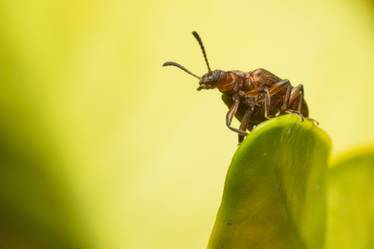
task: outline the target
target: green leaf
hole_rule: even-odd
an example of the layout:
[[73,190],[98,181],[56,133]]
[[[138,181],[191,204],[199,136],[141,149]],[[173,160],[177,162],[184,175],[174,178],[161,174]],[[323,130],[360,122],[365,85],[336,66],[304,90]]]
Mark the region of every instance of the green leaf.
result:
[[227,174],[222,200],[207,249],[305,249],[322,249],[324,244],[325,224],[325,192],[326,184],[327,160],[330,150],[330,140],[326,133],[309,121],[302,122],[296,115],[284,115],[265,122],[252,131],[238,149],[233,158]]
[[328,194],[328,212],[327,249],[370,249],[374,248],[374,177],[374,147],[357,150],[344,154],[332,163],[333,167],[329,170],[328,179],[329,183]]

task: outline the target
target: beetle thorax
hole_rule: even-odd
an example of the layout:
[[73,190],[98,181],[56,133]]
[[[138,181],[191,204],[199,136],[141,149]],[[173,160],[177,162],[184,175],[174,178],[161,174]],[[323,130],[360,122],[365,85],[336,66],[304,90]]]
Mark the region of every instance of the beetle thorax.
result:
[[228,71],[230,72],[225,72],[225,77],[222,77],[221,83],[217,88],[223,93],[234,93],[240,90],[241,89],[243,90],[245,83],[248,79],[245,73],[241,72],[240,73],[233,71]]

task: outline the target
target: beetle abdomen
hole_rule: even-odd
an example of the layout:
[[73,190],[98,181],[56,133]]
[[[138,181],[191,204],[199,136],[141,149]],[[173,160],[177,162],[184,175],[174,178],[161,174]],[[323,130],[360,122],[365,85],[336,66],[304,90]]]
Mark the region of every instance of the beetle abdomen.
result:
[[259,87],[270,87],[281,80],[280,78],[268,71],[264,69],[260,68],[258,69],[256,69],[250,72],[250,77],[253,83]]

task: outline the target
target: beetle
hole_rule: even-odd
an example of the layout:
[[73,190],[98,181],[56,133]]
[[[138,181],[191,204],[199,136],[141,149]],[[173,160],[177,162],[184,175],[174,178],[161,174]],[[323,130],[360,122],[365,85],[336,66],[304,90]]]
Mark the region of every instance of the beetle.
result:
[[[226,126],[231,130],[238,133],[238,139],[240,144],[245,136],[258,124],[273,117],[285,114],[297,114],[303,121],[305,117],[314,123],[319,124],[315,120],[308,118],[309,113],[307,104],[304,98],[304,88],[302,84],[293,87],[289,80],[280,78],[267,70],[259,68],[249,72],[244,72],[236,70],[229,71],[217,70],[212,71],[209,64],[205,48],[201,39],[197,32],[191,32],[198,42],[202,51],[208,70],[201,78],[178,63],[169,61],[164,63],[163,66],[173,66],[177,67],[196,78],[199,79],[199,86],[197,90],[217,88],[222,94],[222,99],[229,109],[226,115]],[[240,122],[240,127],[236,128],[231,126],[234,115]]]

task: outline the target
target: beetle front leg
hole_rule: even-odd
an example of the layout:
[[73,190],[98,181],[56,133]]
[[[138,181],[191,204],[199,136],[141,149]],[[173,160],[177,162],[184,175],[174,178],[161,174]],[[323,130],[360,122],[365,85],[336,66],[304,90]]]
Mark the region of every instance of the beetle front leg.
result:
[[246,136],[248,133],[245,131],[244,131],[231,127],[232,120],[236,113],[238,109],[240,102],[238,99],[235,99],[233,104],[230,108],[226,115],[226,124],[229,129],[243,136]]
[[[253,111],[253,108],[249,109],[245,112],[245,113],[242,119],[239,130],[246,132],[251,115]],[[238,143],[240,144],[243,140],[245,136],[238,134]]]

